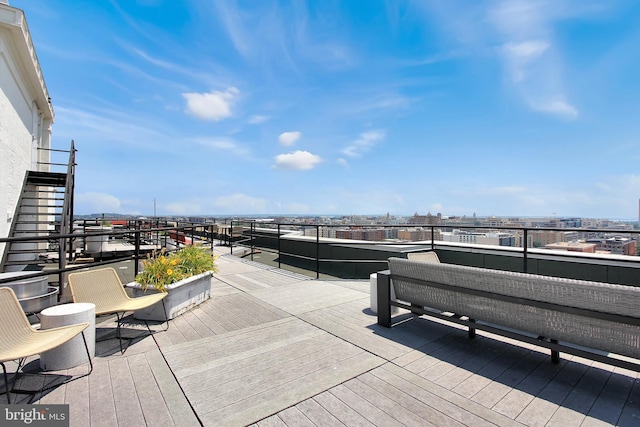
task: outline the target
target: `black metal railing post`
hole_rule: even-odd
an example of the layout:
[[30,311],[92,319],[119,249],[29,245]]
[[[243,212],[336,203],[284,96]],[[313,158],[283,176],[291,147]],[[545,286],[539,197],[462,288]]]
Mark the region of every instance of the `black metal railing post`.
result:
[[320,230],[319,228],[320,226],[316,224],[316,279],[319,279],[320,261]]
[[254,260],[255,236],[255,221],[250,222],[250,258],[252,262]]
[[134,277],[138,275],[139,271],[140,248],[141,239],[140,238],[140,224],[136,224],[135,226],[135,230],[134,234],[135,238],[134,264]]
[[277,243],[278,263],[278,268],[281,268],[281,226],[279,222],[277,225]]
[[233,242],[231,237],[234,224],[234,221],[232,220],[231,219],[230,228],[228,231],[228,235],[230,250],[230,254],[233,255]]
[[523,233],[524,231],[523,238],[524,238],[523,245],[523,272],[526,273],[528,272],[528,229],[524,227]]
[[435,249],[435,226],[433,225],[430,226],[431,234],[431,250],[434,251]]

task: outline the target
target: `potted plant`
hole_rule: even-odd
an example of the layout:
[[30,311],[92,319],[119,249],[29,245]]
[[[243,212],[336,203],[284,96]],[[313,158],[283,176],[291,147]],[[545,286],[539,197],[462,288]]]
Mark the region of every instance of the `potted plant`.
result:
[[161,321],[174,318],[210,298],[211,278],[212,274],[217,271],[215,261],[217,257],[204,247],[197,245],[189,245],[174,253],[168,254],[163,250],[147,256],[147,259],[142,262],[143,271],[135,277],[135,281],[126,286],[133,289],[134,296],[139,296],[147,292],[167,292],[168,296],[164,300],[164,314],[162,303],[158,303],[146,309],[133,312],[136,319]]

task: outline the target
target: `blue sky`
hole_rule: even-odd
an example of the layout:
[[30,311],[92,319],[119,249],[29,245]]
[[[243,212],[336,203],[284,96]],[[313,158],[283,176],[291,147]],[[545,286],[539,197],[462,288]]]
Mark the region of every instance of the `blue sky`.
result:
[[76,214],[111,212],[151,215],[155,197],[158,215],[309,214],[425,214],[497,216],[575,216],[636,220],[640,193],[640,1],[543,0],[287,1],[129,0],[125,1],[9,0],[12,6],[24,9],[56,113],[52,139],[56,148],[67,148],[73,138],[78,150]]

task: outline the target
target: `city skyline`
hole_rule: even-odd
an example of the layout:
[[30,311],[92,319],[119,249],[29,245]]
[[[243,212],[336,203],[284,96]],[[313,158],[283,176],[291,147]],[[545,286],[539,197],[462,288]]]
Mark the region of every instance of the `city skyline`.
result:
[[313,2],[309,3],[267,2],[247,3],[149,0],[74,3],[55,0],[9,0],[11,5],[24,10],[56,115],[53,131],[53,147],[65,149],[73,138],[78,149],[76,213],[115,212],[151,216],[156,198],[158,215],[311,214],[357,214],[379,212],[491,216],[587,217],[634,220],[638,214],[640,175],[637,171],[640,100],[637,96],[640,55],[640,5],[631,1],[493,1]]

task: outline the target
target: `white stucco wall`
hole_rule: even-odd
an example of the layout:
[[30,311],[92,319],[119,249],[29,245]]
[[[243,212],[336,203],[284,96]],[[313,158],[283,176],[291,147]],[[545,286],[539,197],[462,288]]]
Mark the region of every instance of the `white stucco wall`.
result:
[[[20,10],[4,5],[0,1],[0,237],[7,237],[22,187],[26,171],[38,169],[38,146],[49,148],[53,112],[49,104],[45,101],[48,97],[39,66],[24,17]],[[0,257],[4,249],[4,245],[0,243]],[[49,157],[46,151],[45,158]]]

